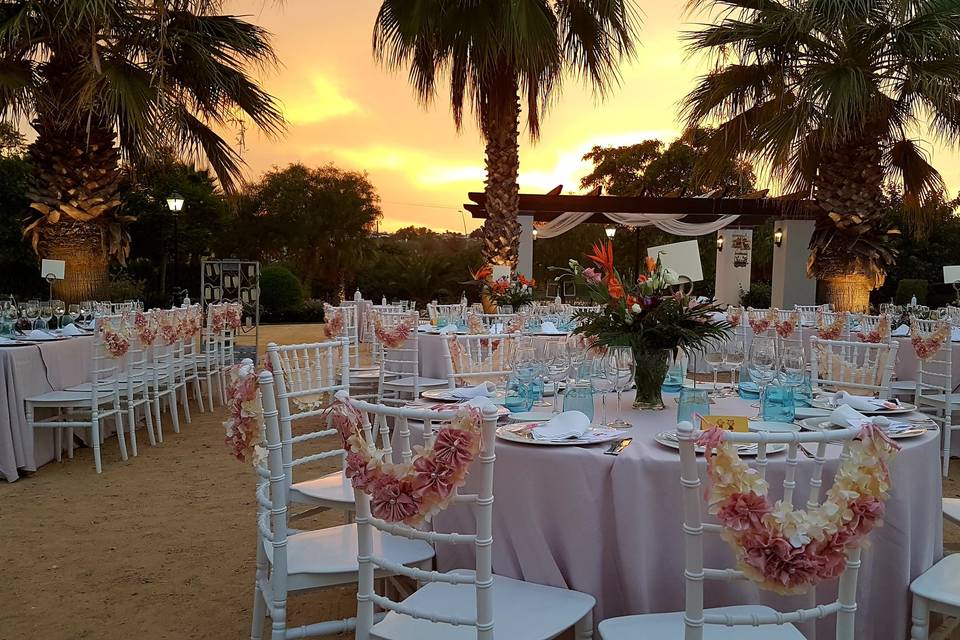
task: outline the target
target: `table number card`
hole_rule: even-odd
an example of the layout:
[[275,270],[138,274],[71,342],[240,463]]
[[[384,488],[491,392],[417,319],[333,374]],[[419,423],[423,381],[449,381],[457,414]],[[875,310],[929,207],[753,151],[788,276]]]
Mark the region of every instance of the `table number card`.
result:
[[748,432],[748,418],[744,416],[703,416],[701,420],[701,430],[708,430],[717,427],[728,431],[739,432]]

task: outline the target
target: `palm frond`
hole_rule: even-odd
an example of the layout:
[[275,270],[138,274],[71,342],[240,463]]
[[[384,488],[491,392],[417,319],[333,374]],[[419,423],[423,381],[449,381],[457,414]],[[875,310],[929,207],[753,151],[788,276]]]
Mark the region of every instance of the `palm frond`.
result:
[[942,177],[928,161],[924,152],[914,140],[904,139],[895,142],[888,148],[885,161],[894,177],[900,180],[903,186],[903,202],[908,215],[906,217],[908,225],[915,235],[922,237],[930,230],[929,225],[932,220],[930,216],[925,214],[933,211],[928,204],[944,193],[945,185]]

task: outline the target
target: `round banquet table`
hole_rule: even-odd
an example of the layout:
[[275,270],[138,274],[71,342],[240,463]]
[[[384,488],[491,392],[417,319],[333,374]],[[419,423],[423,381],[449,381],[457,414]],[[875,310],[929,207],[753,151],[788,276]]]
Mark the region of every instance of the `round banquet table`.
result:
[[[624,432],[634,440],[619,456],[603,455],[607,445],[552,447],[496,441],[493,568],[498,575],[590,593],[597,599],[595,620],[631,614],[678,611],[684,607],[682,513],[679,455],[653,441],[655,433],[676,428],[675,395],[665,394],[667,409],[660,412],[637,412],[629,409],[632,393],[624,393],[624,418],[636,426]],[[873,532],[863,554],[858,586],[857,639],[907,639],[910,602],[908,587],[911,581],[941,558],[943,551],[938,433],[934,432],[899,442],[903,448],[892,465],[893,488],[886,506],[885,524]],[[708,581],[705,591],[707,607],[760,602],[786,611],[810,605],[807,596],[784,597],[759,590],[753,583]],[[446,532],[471,532],[475,523],[467,506],[457,505],[434,517],[434,528]],[[440,570],[473,566],[473,547],[440,544],[437,555]],[[718,535],[705,536],[705,565],[712,567],[733,567],[733,554]],[[753,415],[747,401],[735,397],[720,399],[711,408],[712,415]],[[785,454],[770,455],[767,473],[772,496],[778,496],[785,471]],[[805,505],[813,460],[800,456],[796,504]],[[840,447],[829,446],[822,494],[832,483]],[[819,640],[835,638],[833,617],[818,623]],[[823,604],[837,597],[834,583],[818,588],[817,601]],[[615,415],[615,395],[606,397],[610,416]]]

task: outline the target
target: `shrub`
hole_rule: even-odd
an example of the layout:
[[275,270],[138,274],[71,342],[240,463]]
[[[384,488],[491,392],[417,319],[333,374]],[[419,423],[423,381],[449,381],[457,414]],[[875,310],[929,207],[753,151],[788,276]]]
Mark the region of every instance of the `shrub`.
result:
[[913,296],[916,296],[918,304],[926,304],[928,289],[928,281],[921,279],[901,279],[898,283],[894,299],[896,304],[903,305],[909,304]]
[[145,281],[136,279],[129,274],[124,272],[120,272],[111,276],[110,282],[108,286],[108,299],[115,301],[136,300],[144,301]]
[[751,307],[761,309],[769,308],[771,304],[772,292],[771,285],[763,282],[758,282],[752,284],[749,290],[745,291],[741,289],[740,294],[740,304],[745,307]]
[[277,266],[268,266],[261,271],[260,282],[260,301],[262,313],[267,316],[274,314],[285,314],[297,311],[303,306],[303,289],[297,277],[287,267]]

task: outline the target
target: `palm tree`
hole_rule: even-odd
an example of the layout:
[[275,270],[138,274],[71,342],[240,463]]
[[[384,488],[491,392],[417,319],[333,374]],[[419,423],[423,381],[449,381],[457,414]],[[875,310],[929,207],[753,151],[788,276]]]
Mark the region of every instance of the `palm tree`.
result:
[[889,243],[899,230],[890,228],[883,215],[884,184],[899,181],[912,214],[912,225],[923,231],[925,203],[944,189],[942,177],[927,161],[922,143],[910,135],[922,130],[941,142],[955,143],[960,133],[960,4],[953,1],[927,0],[689,0],[690,9],[723,8],[715,22],[686,35],[691,52],[707,51],[717,61],[715,70],[701,78],[683,103],[688,124],[720,123],[711,145],[708,164],[717,165],[740,153],[760,161],[788,188],[810,193],[825,213],[816,223],[807,273],[823,281],[826,297],[840,310],[864,310],[869,304],[869,291],[881,285],[896,253]]
[[487,263],[516,266],[520,231],[518,220],[519,123],[522,99],[531,140],[538,138],[541,116],[567,69],[586,79],[600,96],[619,80],[618,62],[633,53],[636,16],[632,0],[405,0],[384,0],[374,26],[373,45],[375,57],[389,68],[408,67],[409,79],[422,103],[432,100],[445,73],[449,78],[450,101],[456,128],[462,127],[465,101],[471,106],[486,145],[486,208],[489,215],[484,228],[483,256]]
[[198,160],[205,158],[227,191],[232,188],[243,161],[215,130],[245,116],[270,134],[282,130],[283,117],[273,101],[244,70],[245,66],[274,63],[273,53],[264,30],[234,16],[220,15],[220,0],[0,0],[0,106],[7,116],[29,119],[38,136],[28,150],[33,169],[31,216],[24,231],[41,257],[66,260],[66,280],[58,284],[57,295],[72,301],[102,293],[111,256],[123,263],[130,250],[125,225],[132,217],[121,209],[118,195],[121,161],[133,163],[169,148]]

